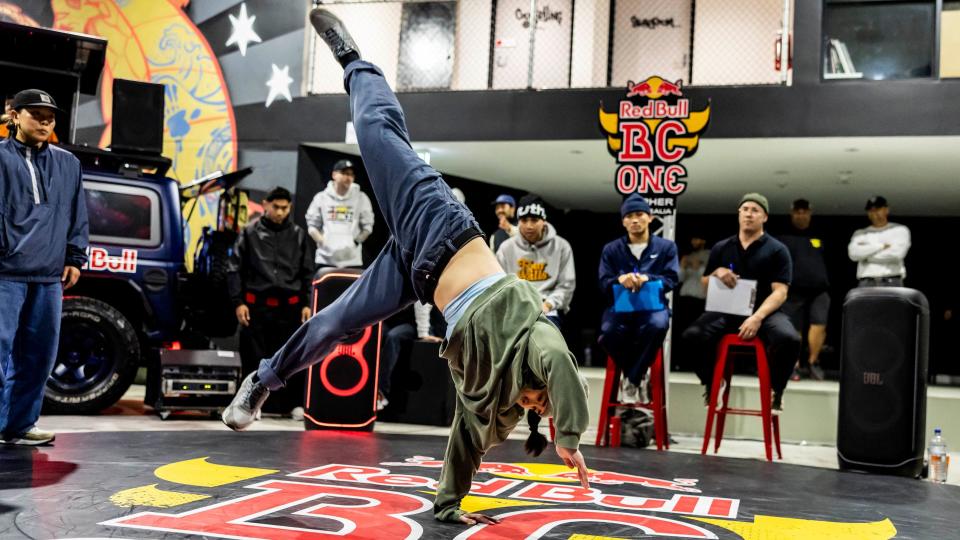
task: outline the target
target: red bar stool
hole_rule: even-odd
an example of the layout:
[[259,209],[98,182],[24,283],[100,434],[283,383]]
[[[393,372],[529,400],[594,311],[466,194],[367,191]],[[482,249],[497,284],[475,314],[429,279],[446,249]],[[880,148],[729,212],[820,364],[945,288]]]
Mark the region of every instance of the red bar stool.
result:
[[[779,415],[773,415],[771,411],[771,397],[769,368],[764,345],[759,338],[744,340],[734,333],[723,336],[718,346],[717,360],[714,371],[701,454],[706,454],[709,444],[711,431],[716,417],[716,428],[714,452],[718,451],[722,440],[726,414],[762,417],[765,452],[768,461],[772,461],[771,434],[771,426],[773,431],[772,438],[775,443],[778,458],[782,459],[780,440]],[[728,407],[733,369],[733,362],[727,362],[729,349],[737,346],[753,348],[757,364],[761,408],[759,410],[732,408]],[[721,407],[717,407],[721,381],[725,381]]]
[[658,450],[669,449],[669,440],[668,436],[665,393],[665,379],[662,349],[657,352],[656,358],[650,369],[650,388],[651,402],[626,404],[618,401],[617,397],[622,371],[608,355],[604,386],[601,405],[596,445],[616,447],[620,447],[620,419],[614,413],[615,407],[642,408],[653,411],[654,416],[655,438]]

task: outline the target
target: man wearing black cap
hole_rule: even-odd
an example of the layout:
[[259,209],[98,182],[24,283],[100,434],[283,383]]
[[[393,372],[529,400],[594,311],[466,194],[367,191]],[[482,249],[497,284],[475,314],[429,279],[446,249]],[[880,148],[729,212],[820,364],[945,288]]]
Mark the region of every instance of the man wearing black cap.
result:
[[576,285],[576,278],[572,248],[568,241],[558,235],[555,228],[547,221],[546,206],[543,200],[535,195],[529,194],[520,199],[517,213],[519,220],[519,234],[505,241],[496,253],[497,259],[508,274],[515,274],[521,279],[532,282],[540,293],[544,315],[560,328],[562,324],[562,315],[569,310]]
[[603,314],[601,329],[600,342],[623,372],[629,384],[621,388],[627,400],[634,401],[638,399],[636,389],[648,367],[652,364],[669,328],[670,314],[665,297],[677,285],[679,268],[676,243],[650,233],[649,225],[653,218],[650,206],[641,195],[634,193],[625,199],[620,210],[626,235],[606,244],[602,252],[599,268],[599,284],[609,306]]
[[0,319],[0,437],[7,444],[39,445],[52,441],[56,435],[36,427],[46,382],[52,370],[57,351],[63,292],[76,284],[87,258],[88,226],[79,160],[67,151],[49,144],[59,110],[51,96],[42,90],[23,90],[15,96],[9,112],[14,134],[0,143],[0,244],[0,301],[5,313]]
[[867,201],[865,208],[871,225],[854,233],[848,246],[849,259],[858,263],[857,272],[860,287],[881,286],[902,286],[906,275],[904,260],[911,246],[911,237],[909,229],[905,226],[888,221],[889,211],[887,200],[881,196],[875,196]]
[[788,317],[779,310],[786,299],[792,276],[792,261],[788,249],[780,242],[764,232],[764,225],[768,219],[769,205],[766,197],[758,193],[748,193],[741,198],[738,208],[739,233],[714,244],[704,273],[704,284],[713,276],[732,289],[740,278],[756,280],[757,284],[754,313],[748,317],[707,311],[683,332],[683,338],[698,349],[697,375],[705,387],[704,398],[709,399],[716,353],[716,345],[723,334],[736,332],[743,339],[760,338],[765,346],[770,364],[770,381],[773,394],[772,405],[775,410],[781,410],[783,393],[795,365],[801,342],[800,336]]
[[518,228],[514,219],[516,203],[514,197],[508,194],[501,194],[494,200],[494,207],[495,213],[498,219],[498,228],[489,238],[489,245],[492,251],[496,253],[502,243],[508,239],[516,235]]
[[830,299],[828,292],[829,283],[822,242],[819,236],[812,232],[811,227],[812,207],[807,199],[798,199],[793,202],[791,212],[791,228],[778,238],[789,248],[793,262],[793,279],[790,285],[789,295],[781,310],[791,318],[796,329],[802,333],[805,327],[809,327],[807,333],[808,355],[806,365],[802,361],[793,380],[808,374],[814,380],[823,380],[824,376],[819,364],[819,355],[825,341]]
[[335,162],[327,188],[315,195],[306,212],[306,220],[309,235],[317,243],[315,262],[318,267],[359,268],[363,266],[361,245],[372,232],[374,220],[372,205],[367,195],[361,191],[359,185],[355,184],[354,164],[348,158]]

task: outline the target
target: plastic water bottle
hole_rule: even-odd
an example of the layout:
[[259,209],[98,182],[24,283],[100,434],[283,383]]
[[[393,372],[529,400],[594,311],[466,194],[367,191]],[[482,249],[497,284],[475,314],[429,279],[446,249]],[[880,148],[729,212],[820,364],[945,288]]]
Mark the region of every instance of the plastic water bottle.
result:
[[930,443],[929,450],[930,461],[929,465],[930,477],[931,481],[938,483],[945,483],[947,479],[949,463],[949,457],[947,446],[942,437],[940,428],[936,428],[934,432],[934,436]]

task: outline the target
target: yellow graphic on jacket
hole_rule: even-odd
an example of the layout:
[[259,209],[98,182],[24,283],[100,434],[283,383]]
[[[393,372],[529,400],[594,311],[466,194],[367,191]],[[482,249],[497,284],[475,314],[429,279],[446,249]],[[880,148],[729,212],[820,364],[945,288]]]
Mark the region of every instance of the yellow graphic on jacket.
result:
[[517,272],[517,276],[521,279],[529,281],[546,281],[551,277],[546,271],[547,262],[540,263],[520,258],[517,262],[520,269]]
[[810,241],[812,247],[816,249],[817,249],[821,248],[822,244],[821,240],[818,238],[811,238]]
[[330,209],[325,218],[327,221],[352,223],[354,218],[355,212],[354,207],[345,205],[338,205],[330,208]]

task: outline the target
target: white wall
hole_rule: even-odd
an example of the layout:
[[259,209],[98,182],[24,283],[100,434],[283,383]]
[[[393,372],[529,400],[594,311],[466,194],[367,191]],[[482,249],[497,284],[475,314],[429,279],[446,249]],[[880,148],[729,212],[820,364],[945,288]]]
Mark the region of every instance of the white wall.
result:
[[779,72],[775,70],[774,57],[775,44],[781,24],[784,0],[697,0],[695,12],[692,84],[704,85],[759,84],[779,84]]
[[574,7],[574,18],[571,87],[598,88],[606,86],[608,48],[610,0],[576,0]]

